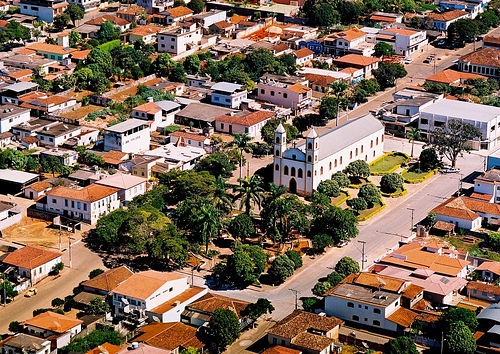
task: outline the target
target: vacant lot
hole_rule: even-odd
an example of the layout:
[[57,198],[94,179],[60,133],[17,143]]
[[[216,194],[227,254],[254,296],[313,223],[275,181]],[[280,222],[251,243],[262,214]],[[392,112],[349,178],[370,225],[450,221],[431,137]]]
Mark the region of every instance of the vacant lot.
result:
[[64,118],[73,119],[81,119],[87,116],[89,113],[103,109],[103,107],[95,106],[97,105],[88,105],[79,108],[72,111],[61,114],[60,116]]
[[[18,242],[24,244],[35,246],[40,246],[50,248],[58,248],[59,230],[52,228],[50,228],[51,222],[27,217],[24,217],[19,224],[10,227],[6,229],[2,230],[3,238],[4,239],[10,242]],[[67,242],[67,233],[62,232],[63,240]]]
[[[138,91],[138,85],[131,87],[120,92],[107,97],[113,100],[120,101],[125,101],[126,98],[136,95]],[[159,78],[155,78],[140,84],[144,86],[151,85],[152,85],[159,82],[160,80]]]

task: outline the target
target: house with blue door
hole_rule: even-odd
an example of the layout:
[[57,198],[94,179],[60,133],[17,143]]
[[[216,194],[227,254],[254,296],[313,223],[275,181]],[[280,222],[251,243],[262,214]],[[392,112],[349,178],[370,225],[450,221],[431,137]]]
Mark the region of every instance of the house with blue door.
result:
[[312,51],[316,54],[320,54],[323,53],[323,40],[325,39],[310,39],[308,40],[300,41],[299,44],[299,48],[306,48]]

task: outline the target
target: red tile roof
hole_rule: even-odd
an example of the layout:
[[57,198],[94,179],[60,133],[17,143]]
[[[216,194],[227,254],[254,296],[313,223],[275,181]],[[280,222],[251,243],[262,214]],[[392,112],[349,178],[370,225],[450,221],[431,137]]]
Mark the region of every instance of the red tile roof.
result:
[[13,252],[8,254],[6,258],[3,261],[4,263],[22,268],[29,269],[34,269],[43,265],[63,255],[60,253],[47,250],[30,246],[26,246]]
[[442,71],[432,75],[426,78],[426,81],[430,81],[444,83],[449,84],[457,82],[461,80],[476,79],[487,79],[487,77],[478,74],[461,72],[449,69],[446,69]]
[[88,186],[78,190],[62,186],[58,186],[51,190],[47,192],[47,196],[54,196],[71,199],[79,200],[89,202],[94,202],[100,200],[113,194],[119,191],[118,189],[94,184]]
[[28,325],[42,329],[57,333],[64,333],[77,326],[82,324],[84,322],[81,320],[75,319],[50,311],[40,314],[24,322],[23,325]]
[[185,276],[174,273],[161,272],[150,270],[134,274],[116,287],[112,292],[115,293],[131,297],[142,300],[146,300],[151,295],[169,281],[181,279],[185,278]]
[[480,264],[476,269],[476,271],[488,271],[493,273],[497,275],[500,275],[500,262],[492,261],[486,261]]
[[375,57],[367,57],[362,55],[356,54],[349,54],[334,60],[334,62],[343,64],[351,66],[357,66],[364,67],[380,61],[380,59]]
[[202,135],[191,133],[180,131],[175,131],[177,132],[170,133],[169,136],[180,137],[197,141],[201,141],[202,142],[210,138],[207,137]]
[[428,19],[431,19],[435,21],[447,22],[464,16],[468,16],[468,13],[464,11],[460,10],[451,10],[453,11],[449,11],[442,13],[429,13],[427,16]]
[[193,347],[200,349],[204,347],[204,345],[197,337],[197,329],[180,322],[164,323],[160,323],[154,322],[143,327],[138,330],[141,335],[134,340],[139,342],[143,342],[149,345],[173,351],[180,347],[186,348]]
[[263,111],[255,111],[244,116],[240,116],[234,115],[235,116],[227,115],[223,115],[215,119],[217,121],[230,124],[235,124],[250,127],[264,121],[270,119],[275,116],[275,112]]
[[301,49],[294,51],[292,54],[298,58],[299,59],[300,59],[313,55],[314,53],[313,51],[307,48],[301,48]]
[[176,18],[177,18],[193,14],[193,10],[190,9],[184,6],[178,6],[173,8],[165,10],[166,14],[167,12],[171,17]]
[[120,267],[108,270],[101,274],[97,276],[82,283],[81,285],[90,288],[101,290],[106,292],[110,292],[116,288],[120,284],[132,276],[134,273],[124,266],[120,266]]

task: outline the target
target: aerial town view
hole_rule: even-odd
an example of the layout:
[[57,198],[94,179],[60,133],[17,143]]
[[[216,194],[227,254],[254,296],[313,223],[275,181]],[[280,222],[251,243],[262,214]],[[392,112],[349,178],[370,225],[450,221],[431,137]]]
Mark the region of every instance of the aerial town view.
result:
[[500,0],[118,0],[0,0],[0,354],[340,354],[500,354]]

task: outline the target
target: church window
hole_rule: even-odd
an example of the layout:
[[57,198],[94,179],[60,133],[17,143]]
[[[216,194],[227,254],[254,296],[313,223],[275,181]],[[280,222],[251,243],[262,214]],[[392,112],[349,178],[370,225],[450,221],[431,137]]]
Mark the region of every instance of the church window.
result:
[[371,140],[370,144],[370,148],[373,148],[373,140]]
[[291,167],[291,176],[295,177],[296,173],[296,171],[295,167]]
[[329,165],[329,170],[332,170],[332,162],[330,162]]
[[293,161],[294,160],[296,160],[296,156],[294,153],[292,156]]
[[340,164],[341,166],[343,162],[342,161],[342,155],[340,158]]
[[316,162],[318,160],[318,156],[316,154],[315,159]]
[[367,161],[367,155],[365,155],[365,161]]
[[278,137],[276,137],[276,144],[279,144],[280,140],[280,138]]
[[317,172],[316,170],[314,175],[317,176]]
[[351,151],[350,151],[350,158],[351,160],[353,156],[353,152]]
[[376,139],[376,145],[378,145],[379,141],[378,136]]
[[355,151],[355,155],[358,156],[358,148],[356,148]]
[[277,163],[275,166],[275,170],[278,171],[279,170],[279,166]]
[[382,143],[384,140],[384,136],[382,134],[381,141]]
[[311,155],[307,155],[309,156],[307,158],[308,162],[312,162],[312,158]]
[[276,150],[276,156],[277,156],[281,155],[279,154],[279,150]]
[[334,166],[336,169],[337,165],[337,159],[335,159]]
[[316,142],[315,147],[317,150],[318,146],[318,143]]
[[312,149],[312,143],[308,143],[308,149]]
[[361,147],[361,153],[363,153],[364,149],[363,144]]
[[375,157],[375,151],[373,151],[373,157]]
[[300,167],[298,170],[298,178],[303,178],[303,171]]
[[311,177],[311,171],[307,171],[307,177]]
[[320,174],[323,175],[323,167],[321,167],[320,170]]
[[289,171],[288,166],[285,166],[284,169],[284,175],[288,175],[289,173]]

